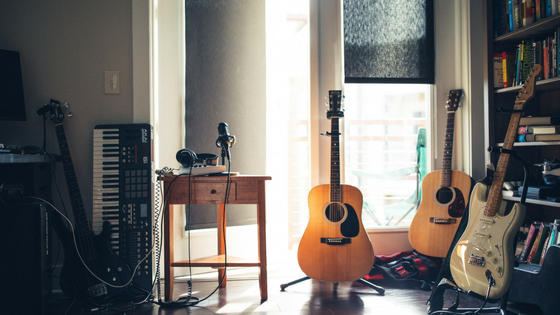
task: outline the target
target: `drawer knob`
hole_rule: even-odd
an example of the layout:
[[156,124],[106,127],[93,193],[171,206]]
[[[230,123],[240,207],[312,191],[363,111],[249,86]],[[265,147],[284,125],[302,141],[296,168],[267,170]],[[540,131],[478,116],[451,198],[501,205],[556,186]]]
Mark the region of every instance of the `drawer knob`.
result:
[[214,189],[212,189],[210,193],[212,194],[216,194],[216,190]]

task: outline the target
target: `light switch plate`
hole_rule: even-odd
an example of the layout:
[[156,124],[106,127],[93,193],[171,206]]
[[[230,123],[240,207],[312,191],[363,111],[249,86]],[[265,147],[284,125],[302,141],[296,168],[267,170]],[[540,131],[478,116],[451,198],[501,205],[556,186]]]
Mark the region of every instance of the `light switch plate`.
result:
[[105,71],[104,82],[105,90],[105,94],[120,94],[120,80],[119,71]]

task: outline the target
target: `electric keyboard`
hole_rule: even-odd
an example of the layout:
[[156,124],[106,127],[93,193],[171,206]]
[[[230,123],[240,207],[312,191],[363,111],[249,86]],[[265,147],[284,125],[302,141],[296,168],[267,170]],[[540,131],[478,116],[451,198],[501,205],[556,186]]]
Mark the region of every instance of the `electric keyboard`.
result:
[[[108,220],[111,224],[110,247],[118,255],[133,269],[149,253],[152,246],[152,200],[153,185],[152,168],[152,127],[148,124],[121,124],[117,125],[99,125],[94,128],[93,151],[93,213],[92,228],[94,233],[98,234],[102,229],[103,222]],[[141,263],[134,276],[133,284],[137,285],[148,291],[152,289],[153,253]]]

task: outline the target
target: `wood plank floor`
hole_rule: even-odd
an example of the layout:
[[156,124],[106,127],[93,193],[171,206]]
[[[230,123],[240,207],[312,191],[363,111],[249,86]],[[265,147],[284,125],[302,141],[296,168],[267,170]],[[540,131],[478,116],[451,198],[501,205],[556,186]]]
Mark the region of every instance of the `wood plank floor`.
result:
[[[180,307],[162,306],[155,303],[146,303],[132,307],[128,301],[113,305],[120,310],[127,308],[126,312],[122,311],[106,310],[100,314],[154,315],[191,314],[197,315],[220,314],[285,315],[324,315],[399,314],[408,314],[412,315],[427,314],[426,304],[431,292],[420,290],[416,285],[391,283],[380,281],[375,283],[386,289],[385,294],[381,295],[374,290],[358,282],[340,283],[335,291],[332,283],[309,280],[290,286],[283,291],[279,286],[305,276],[298,268],[292,264],[278,266],[270,266],[268,281],[268,300],[261,304],[256,268],[241,268],[237,270],[228,270],[228,279],[227,286],[210,295],[216,288],[218,284],[216,273],[193,277],[192,296],[204,300],[194,306],[184,306]],[[90,314],[76,303],[69,309],[69,301],[62,299],[50,304],[49,314]],[[175,285],[175,299],[186,296],[188,291],[187,278],[177,278]],[[477,308],[483,304],[481,300],[461,294],[460,307]],[[510,314],[541,314],[536,307],[514,305],[516,312]],[[445,306],[448,307],[454,303],[457,294],[448,290],[445,295]],[[495,306],[494,303],[485,306]]]

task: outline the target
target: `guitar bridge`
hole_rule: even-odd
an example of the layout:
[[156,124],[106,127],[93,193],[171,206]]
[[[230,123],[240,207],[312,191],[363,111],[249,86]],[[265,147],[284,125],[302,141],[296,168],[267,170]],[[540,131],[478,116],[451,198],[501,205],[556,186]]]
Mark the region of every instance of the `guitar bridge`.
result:
[[474,265],[480,267],[484,267],[485,265],[485,258],[481,256],[476,256],[478,255],[471,254],[468,261],[469,264]]
[[321,243],[323,243],[329,245],[340,245],[349,244],[351,243],[351,239],[349,238],[321,238]]
[[89,297],[93,298],[105,295],[107,294],[107,286],[103,283],[99,283],[99,284],[89,287],[87,291]]
[[430,221],[431,223],[440,224],[452,224],[456,223],[456,219],[452,218],[431,217],[430,217]]

